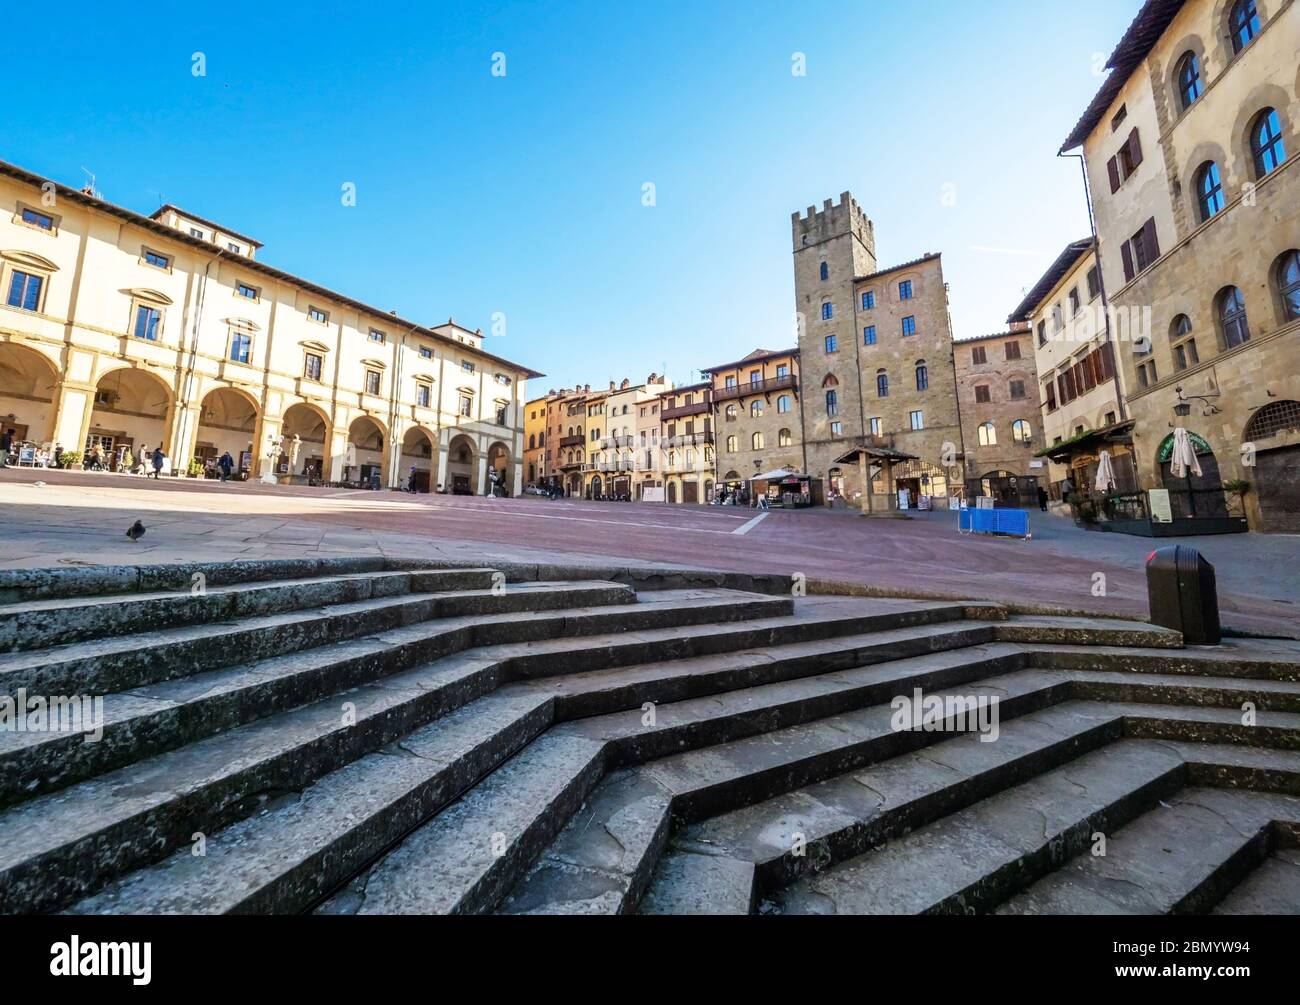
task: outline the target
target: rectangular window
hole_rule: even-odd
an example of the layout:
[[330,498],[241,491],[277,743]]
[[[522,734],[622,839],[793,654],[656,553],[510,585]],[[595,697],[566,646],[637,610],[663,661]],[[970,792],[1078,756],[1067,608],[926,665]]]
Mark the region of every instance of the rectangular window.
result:
[[304,376],[309,379],[320,382],[323,368],[323,357],[317,354],[311,353],[307,353],[305,357]]
[[789,376],[789,368],[787,364],[779,364],[776,369],[776,374],[777,378],[785,378]]
[[310,320],[322,324],[327,324],[329,319],[329,312],[311,306],[308,311],[308,316]]
[[916,324],[916,320],[914,316],[907,316],[902,319],[902,333],[904,337],[916,334],[917,329]]
[[875,345],[877,341],[876,331],[876,327],[873,325],[864,328],[864,345]]
[[475,365],[472,361],[462,360],[461,366],[463,371],[469,373],[473,373],[477,370]]
[[53,216],[27,208],[23,208],[21,214],[21,219],[23,223],[51,232],[54,228]]
[[471,396],[463,394],[459,398],[459,414],[463,417],[472,417],[473,409],[473,400]]
[[1147,221],[1143,228],[1121,246],[1121,255],[1126,281],[1131,280],[1159,257],[1160,253],[1154,218]]
[[911,430],[920,430],[924,428],[923,417],[923,412],[919,410],[910,412]]
[[228,243],[228,250],[234,253],[238,254],[242,253],[240,246],[234,243]]
[[145,249],[143,258],[145,263],[151,266],[165,270],[170,269],[171,265],[170,257]]
[[833,305],[829,302],[822,304],[822,320],[831,320],[833,316]]
[[1057,407],[1055,388],[1055,381],[1048,380],[1044,385],[1046,404],[1048,413],[1054,411]]
[[831,436],[837,438],[842,435],[842,422],[838,421],[833,421],[831,424]]
[[376,329],[370,329],[368,336],[369,341],[381,344],[386,343],[386,333]]
[[1038,345],[1042,346],[1046,344],[1047,340],[1046,321],[1039,321],[1036,328],[1037,333]]
[[248,300],[257,301],[260,297],[260,289],[243,282],[238,282],[236,288],[236,294]]
[[232,330],[230,336],[230,360],[246,364],[250,362],[252,339],[251,334]]
[[761,383],[762,378],[760,370],[753,370],[750,374],[750,384],[756,384]]
[[875,308],[875,295],[874,291],[867,291],[862,294],[862,308],[865,310],[870,310]]
[[158,309],[144,305],[137,305],[134,333],[134,337],[155,341],[158,337],[158,330],[161,319],[161,313]]
[[1072,318],[1078,315],[1081,305],[1080,294],[1077,286],[1070,291],[1068,299],[1070,306],[1071,316]]
[[837,337],[834,335],[829,335],[825,337],[825,351],[828,353],[833,353],[837,351]]
[[882,419],[879,417],[872,417],[869,424],[870,434],[873,436],[878,436],[882,435]]
[[508,406],[506,405],[498,404],[495,413],[495,420],[497,425],[507,425],[507,414]]
[[199,229],[191,227],[190,230],[190,236],[200,240],[205,240],[205,235],[203,231]]
[[418,383],[416,386],[416,404],[420,407],[429,407],[431,396],[431,388],[429,384],[425,383]]
[[1018,341],[1004,343],[1005,359],[1009,361],[1021,359],[1021,347]]
[[11,281],[6,303],[10,306],[30,311],[37,311],[40,306],[44,277],[37,275],[15,270],[11,275]]
[[365,376],[365,392],[372,395],[378,395],[380,392],[380,372],[373,370],[367,370]]
[[1009,383],[1010,398],[1014,400],[1026,398],[1024,381],[1014,380]]
[[1100,277],[1098,268],[1095,266],[1090,268],[1087,274],[1087,284],[1089,300],[1095,299],[1100,294]]
[[913,285],[911,280],[904,281],[899,284],[899,297],[900,301],[905,301],[913,298]]
[[972,348],[972,365],[981,365],[987,363],[987,359],[986,348],[982,346]]
[[418,351],[420,358],[427,359],[432,359],[434,354],[432,349],[427,346],[420,346]]
[[[495,375],[495,382],[503,386],[509,386],[511,383],[511,378],[504,374],[499,373]],[[604,405],[601,405],[599,410],[604,411]]]
[[988,403],[990,400],[990,388],[986,385],[977,385],[975,388],[975,399],[977,403]]
[[737,385],[737,380],[734,375],[730,375],[725,378],[725,388],[735,388]]

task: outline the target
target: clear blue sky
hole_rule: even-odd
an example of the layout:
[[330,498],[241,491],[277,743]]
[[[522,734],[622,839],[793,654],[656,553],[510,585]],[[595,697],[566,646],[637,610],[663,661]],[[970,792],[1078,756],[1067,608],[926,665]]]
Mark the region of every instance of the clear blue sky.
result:
[[[264,241],[266,262],[415,320],[488,328],[494,311],[507,315],[507,333],[488,348],[547,373],[529,392],[582,381],[598,384],[663,368],[678,382],[753,349],[793,344],[790,213],[849,189],[874,220],[881,266],[942,250],[958,339],[1003,330],[1005,317],[1066,243],[1088,233],[1078,163],[1054,154],[1100,84],[1094,54],[1111,52],[1140,0],[941,0],[773,3],[704,0],[660,3],[186,4],[155,10],[74,3],[57,7],[58,55],[12,31],[1,44],[7,95],[0,157],[72,185],[91,167],[105,198],[147,214],[167,200]],[[806,53],[807,76],[791,75],[792,53]],[[356,184],[357,206],[340,204],[345,182]],[[206,55],[206,77],[190,73],[195,51]],[[641,205],[644,182],[656,185],[656,206]],[[497,51],[506,54],[506,76],[490,74]],[[943,205],[947,184],[955,186],[956,206]]]

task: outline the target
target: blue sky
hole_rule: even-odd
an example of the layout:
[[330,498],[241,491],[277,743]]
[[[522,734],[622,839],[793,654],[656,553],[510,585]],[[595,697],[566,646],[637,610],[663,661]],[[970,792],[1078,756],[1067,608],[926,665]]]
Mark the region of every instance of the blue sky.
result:
[[[411,319],[489,328],[493,313],[505,313],[506,332],[489,349],[549,374],[529,390],[666,371],[679,382],[760,346],[793,345],[790,214],[849,189],[874,220],[881,266],[942,250],[958,339],[1003,330],[1005,317],[1066,243],[1088,233],[1078,162],[1054,154],[1098,87],[1096,53],[1108,54],[1139,7],[1139,0],[938,0],[774,3],[707,0],[695,3],[502,3],[182,5],[154,14],[102,4],[59,6],[59,59],[11,34],[2,45],[7,99],[0,157],[71,185],[90,167],[105,198],[147,214],[166,200],[264,241],[265,261]],[[791,75],[794,52],[805,53],[807,76]],[[505,53],[505,77],[491,75],[494,52]],[[206,57],[206,77],[190,72],[195,51]],[[356,206],[342,206],[341,189],[356,184]],[[641,205],[645,182],[655,184],[655,206]]]

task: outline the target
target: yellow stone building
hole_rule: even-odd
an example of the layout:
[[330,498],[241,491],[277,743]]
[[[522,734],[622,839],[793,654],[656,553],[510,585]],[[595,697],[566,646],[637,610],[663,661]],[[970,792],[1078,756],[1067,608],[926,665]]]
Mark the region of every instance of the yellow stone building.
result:
[[513,494],[522,488],[525,382],[540,374],[485,350],[484,337],[453,322],[432,326],[412,322],[266,265],[256,240],[168,204],[147,217],[0,161],[0,423],[24,443],[102,455],[109,469],[160,444],[176,469],[229,452],[250,478],[406,485],[413,468],[419,488],[483,494],[491,483],[489,468]]

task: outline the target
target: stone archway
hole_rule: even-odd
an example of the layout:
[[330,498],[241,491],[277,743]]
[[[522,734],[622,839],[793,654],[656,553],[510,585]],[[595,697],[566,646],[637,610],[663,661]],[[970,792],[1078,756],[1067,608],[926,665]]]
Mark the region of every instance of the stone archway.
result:
[[238,474],[251,473],[255,464],[256,448],[254,441],[259,415],[258,405],[251,395],[234,387],[222,386],[209,391],[201,401],[195,442],[192,452],[193,459],[206,466],[213,464],[225,453],[229,453],[234,462],[233,471]]
[[385,427],[376,419],[370,416],[361,416],[353,420],[349,427],[344,465],[345,471],[344,480],[370,486],[375,484],[375,476],[378,475],[378,485],[382,487],[388,485],[388,456],[385,447],[387,436]]
[[512,460],[509,447],[503,442],[495,441],[489,447],[487,453],[487,470],[484,475],[488,480],[486,485],[482,487],[485,494],[492,489],[493,483],[491,478],[492,472],[496,473],[496,486],[495,491],[497,495],[508,495],[511,490],[512,479],[511,474]]
[[1247,480],[1251,482],[1258,508],[1258,530],[1271,533],[1300,533],[1300,401],[1285,399],[1272,402],[1256,411],[1245,427],[1243,441],[1255,455],[1254,472],[1247,471]]
[[1157,451],[1156,459],[1163,487],[1169,490],[1172,513],[1175,518],[1228,517],[1228,511],[1217,460],[1209,443],[1199,435],[1189,431],[1190,438],[1202,470],[1199,476],[1190,472],[1183,478],[1174,477],[1171,464],[1173,440],[1173,433],[1165,437]]
[[464,434],[458,434],[449,441],[446,469],[446,480],[443,486],[445,492],[457,495],[474,495],[478,451],[472,438]]
[[433,433],[421,426],[417,425],[408,428],[403,438],[399,469],[400,488],[412,488],[412,473],[414,473],[413,489],[419,493],[429,493],[432,488],[433,470],[436,454],[436,439]]
[[282,445],[281,452],[274,465],[274,472],[277,476],[306,478],[310,482],[326,481],[330,476],[331,452],[331,425],[328,415],[317,406],[299,401],[286,409],[281,422]]
[[[173,390],[159,377],[143,369],[122,366],[103,375],[96,384],[93,406],[87,421],[83,443],[64,448],[83,450],[83,467],[92,468],[98,465],[107,470],[117,470],[128,450],[137,461],[160,445],[165,454],[171,449],[175,412]],[[165,456],[161,473],[168,474],[174,469],[185,470],[190,459]]]
[[[31,442],[39,448],[52,447],[55,434],[55,414],[57,407],[59,373],[53,361],[36,350],[9,342],[0,342],[0,427],[13,433],[16,453],[20,443]],[[67,449],[81,449],[78,445]]]

